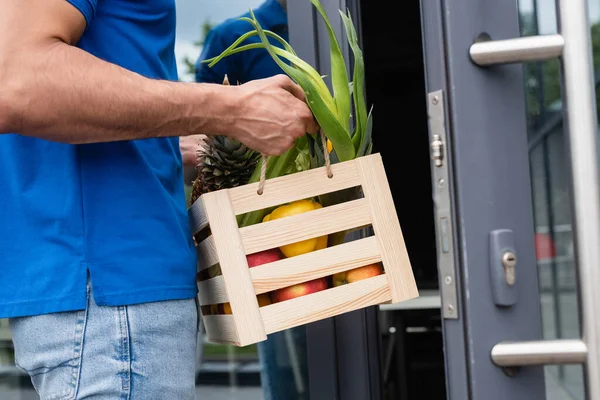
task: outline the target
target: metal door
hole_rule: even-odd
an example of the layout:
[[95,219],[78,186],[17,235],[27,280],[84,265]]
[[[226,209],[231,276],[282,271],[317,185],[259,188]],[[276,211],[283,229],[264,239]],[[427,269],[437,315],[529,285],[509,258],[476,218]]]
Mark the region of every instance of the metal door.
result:
[[[596,314],[600,308],[600,225],[595,101],[586,0],[557,0],[558,29],[556,34],[521,37],[522,26],[517,1],[477,0],[422,0],[422,13],[432,174],[436,212],[436,223],[448,398],[454,400],[474,399],[479,400],[579,398],[577,394],[556,395],[563,385],[551,386],[554,376],[546,365],[580,364],[584,366],[585,399],[600,399],[600,335]],[[546,137],[532,135],[527,112],[528,90],[523,71],[537,61],[559,59],[561,68],[564,141],[559,147],[566,153],[565,174],[568,185],[563,196],[571,207],[570,214],[578,296],[573,296],[575,307],[568,316],[580,324],[576,337],[546,331],[547,318],[543,311],[546,298],[539,281],[547,276],[541,266],[544,240],[554,247],[557,231],[552,218],[545,218],[545,229],[538,227],[541,202],[536,199],[543,192],[548,194],[551,180],[535,174],[538,155],[533,149],[543,141],[544,147],[540,153],[546,164],[558,162],[549,155]],[[556,284],[556,252],[553,248],[547,258],[553,261],[552,278]],[[560,309],[560,303],[554,303],[554,311]]]

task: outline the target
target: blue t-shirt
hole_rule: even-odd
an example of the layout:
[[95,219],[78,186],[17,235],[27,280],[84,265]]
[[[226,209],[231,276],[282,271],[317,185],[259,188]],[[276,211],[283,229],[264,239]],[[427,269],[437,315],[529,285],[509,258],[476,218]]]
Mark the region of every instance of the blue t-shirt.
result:
[[[82,309],[86,307],[86,285],[89,270],[96,301],[101,305],[123,305],[171,299],[193,298],[198,291],[195,282],[196,258],[187,219],[181,155],[177,138],[168,138],[81,145],[70,145],[17,135],[0,135],[0,318]],[[78,46],[93,55],[150,78],[178,80],[174,53],[175,31],[175,0],[66,0],[78,9],[88,22]],[[102,82],[88,82],[91,89]]]
[[[208,83],[222,83],[226,74],[231,84],[242,84],[252,80],[270,77],[284,72],[272,59],[265,49],[253,49],[232,55],[221,60],[212,67],[202,61],[219,55],[244,34],[254,29],[248,21],[241,21],[237,17],[226,20],[212,29],[206,38],[202,52],[196,63],[196,81]],[[276,0],[267,0],[259,7],[252,11],[263,29],[275,32],[288,42],[288,25],[286,12]],[[245,40],[244,44],[260,43],[260,39],[257,35]],[[270,43],[282,48],[280,43],[274,39],[269,38]],[[250,18],[249,12],[241,16]]]

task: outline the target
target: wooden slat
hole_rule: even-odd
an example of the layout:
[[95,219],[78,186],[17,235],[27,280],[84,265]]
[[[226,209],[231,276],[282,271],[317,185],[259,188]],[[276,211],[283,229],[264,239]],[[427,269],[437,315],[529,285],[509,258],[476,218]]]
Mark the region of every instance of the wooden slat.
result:
[[292,216],[245,227],[240,229],[242,240],[246,254],[249,254],[316,237],[353,228],[365,226],[371,224],[371,214],[366,199],[358,199],[306,212]]
[[206,332],[209,341],[217,343],[228,344],[239,346],[240,344],[234,321],[233,316],[231,315],[208,315],[202,317]]
[[267,339],[259,308],[251,281],[249,269],[238,227],[229,196],[229,192],[224,190],[203,194],[204,203],[209,220],[219,262],[226,287],[240,345],[254,343]]
[[319,195],[357,186],[360,184],[355,164],[353,160],[332,165],[333,178],[328,178],[324,167],[314,169],[267,180],[262,195],[257,195],[258,183],[241,186],[229,190],[235,214],[241,214]]
[[198,290],[198,298],[201,305],[206,305],[222,303],[228,302],[229,300],[226,289],[224,277],[221,275],[203,281],[197,282]]
[[299,283],[331,275],[340,272],[381,261],[381,258],[377,241],[375,237],[368,237],[321,250],[251,268],[250,272],[256,294],[260,294]]
[[198,267],[198,272],[208,268],[213,265],[219,263],[219,261],[213,237],[209,236],[197,245],[196,248]]
[[389,278],[393,304],[419,296],[410,261],[397,215],[392,196],[380,154],[376,154],[356,159],[362,181],[362,186],[365,197],[368,201],[372,218],[372,224],[375,235],[379,242],[384,267]]
[[191,231],[192,235],[196,235],[201,230],[208,226],[208,219],[204,207],[202,199],[200,197],[188,210],[188,218]]
[[386,274],[333,288],[267,306],[261,307],[261,311],[267,334],[272,333],[327,318],[347,312],[366,307],[383,303],[391,298],[387,277]]

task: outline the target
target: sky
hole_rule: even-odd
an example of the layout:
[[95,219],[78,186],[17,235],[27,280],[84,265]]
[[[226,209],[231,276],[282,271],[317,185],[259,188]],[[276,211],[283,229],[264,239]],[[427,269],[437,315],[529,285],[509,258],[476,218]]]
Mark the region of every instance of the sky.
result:
[[176,0],[177,20],[176,42],[175,51],[177,59],[180,79],[188,81],[193,80],[193,76],[186,75],[184,66],[181,60],[186,56],[195,61],[200,54],[201,48],[195,47],[193,43],[199,39],[201,34],[201,27],[204,21],[208,20],[214,23],[218,23],[228,18],[235,17],[246,12],[251,8],[255,8],[262,3],[263,0]]

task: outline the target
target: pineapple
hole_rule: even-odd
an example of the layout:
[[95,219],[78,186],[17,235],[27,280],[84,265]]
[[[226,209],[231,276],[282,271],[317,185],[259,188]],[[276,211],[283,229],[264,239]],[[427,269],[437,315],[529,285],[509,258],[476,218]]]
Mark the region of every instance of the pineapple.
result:
[[[204,193],[210,192],[222,189],[235,187],[246,184],[250,178],[261,156],[259,152],[249,148],[242,143],[228,136],[207,136],[200,145],[198,150],[197,177],[193,184],[191,199],[192,204]],[[223,84],[228,85],[229,83],[226,75]]]

